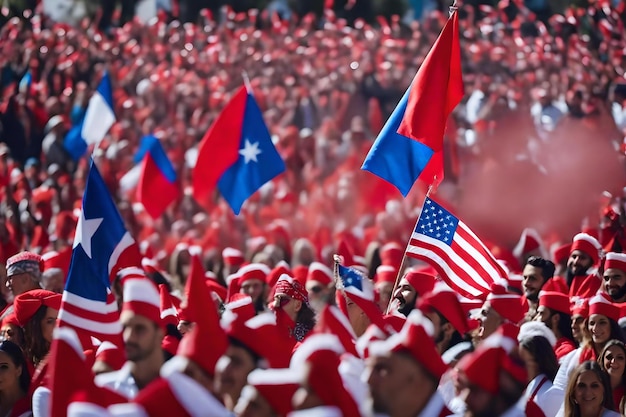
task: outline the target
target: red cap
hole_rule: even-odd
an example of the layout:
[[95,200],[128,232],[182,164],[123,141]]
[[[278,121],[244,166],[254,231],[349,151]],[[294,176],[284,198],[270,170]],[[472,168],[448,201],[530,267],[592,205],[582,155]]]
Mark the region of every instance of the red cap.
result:
[[575,297],[571,299],[571,316],[575,316],[579,315],[585,318],[589,318],[589,299]]
[[553,255],[553,260],[556,265],[567,261],[568,258],[572,251],[571,247],[572,245],[571,243],[567,243],[559,246],[554,250]]
[[391,242],[384,245],[380,250],[380,256],[382,265],[392,266],[397,269],[399,268],[402,262],[404,255],[404,249],[397,242]]
[[160,295],[154,283],[149,278],[130,278],[123,281],[123,298],[122,313],[125,311],[131,311],[138,315],[144,316],[163,328],[165,322],[161,319],[160,302]]
[[551,310],[569,315],[571,315],[570,300],[568,296],[559,292],[553,291],[540,291],[539,296],[539,306],[543,306]]
[[284,274],[291,275],[292,277],[292,272],[290,268],[288,263],[281,259],[276,265],[270,272],[267,276],[267,284],[269,288],[273,288],[276,283],[281,275]]
[[61,305],[62,296],[63,295],[46,290],[38,289],[36,290],[31,290],[17,296],[13,302],[14,309],[13,313],[20,326],[24,327],[27,323],[35,314],[42,305],[59,311]]
[[307,276],[308,276],[309,267],[305,265],[297,265],[299,266],[295,266],[292,270],[293,274],[293,278],[298,281],[302,286],[306,285]]
[[426,273],[414,271],[409,271],[403,276],[408,282],[416,291],[418,295],[422,295],[433,290],[436,282],[436,277],[432,275]]
[[271,271],[265,264],[257,263],[253,263],[244,266],[240,268],[236,275],[239,276],[238,283],[241,287],[246,281],[255,279],[265,283],[268,275]]
[[233,266],[239,266],[244,263],[245,259],[243,254],[240,250],[230,247],[226,247],[222,252],[222,257],[226,265]]
[[376,273],[374,277],[374,281],[376,284],[381,283],[385,283],[385,282],[393,284],[395,283],[397,276],[397,270],[395,267],[387,265],[381,265],[376,269]]
[[527,309],[523,307],[522,298],[520,295],[508,292],[504,285],[497,283],[493,283],[491,286],[491,292],[486,299],[489,301],[492,308],[504,319],[512,323],[517,324],[523,319]]
[[596,314],[603,315],[610,319],[614,320],[616,323],[620,318],[620,308],[616,305],[612,303],[608,296],[603,293],[599,293],[593,297],[589,301],[589,316]]
[[435,287],[435,291],[428,293],[418,299],[418,308],[425,313],[433,309],[440,313],[462,336],[469,331],[467,322],[466,315],[455,293],[444,284],[443,288]]
[[324,286],[330,286],[334,282],[334,278],[333,273],[331,269],[325,265],[319,262],[312,262],[309,267],[307,272],[306,281],[314,281],[318,282]]
[[254,387],[258,393],[268,402],[277,415],[284,416],[288,415],[293,409],[292,402],[292,398],[299,387],[299,382],[291,369],[269,369],[265,370],[257,369],[248,374],[247,380],[249,386]]
[[597,239],[590,235],[586,233],[578,233],[574,238],[571,246],[571,250],[570,254],[575,251],[579,250],[585,253],[590,256],[594,264],[598,263],[601,246]]
[[617,269],[626,272],[626,254],[622,253],[609,252],[606,255],[604,266],[604,270],[611,269]]

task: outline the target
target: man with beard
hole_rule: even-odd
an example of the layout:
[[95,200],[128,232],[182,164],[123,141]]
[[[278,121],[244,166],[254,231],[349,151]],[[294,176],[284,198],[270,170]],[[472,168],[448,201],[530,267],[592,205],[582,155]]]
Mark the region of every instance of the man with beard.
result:
[[404,275],[399,282],[397,287],[393,295],[393,302],[398,311],[402,314],[406,316],[415,308],[416,302],[420,296],[425,294],[433,290],[436,279],[434,276],[426,273],[409,270]]
[[530,320],[535,317],[539,299],[539,293],[547,282],[552,279],[555,269],[555,265],[550,261],[537,256],[531,256],[527,261],[522,273],[523,279],[522,284],[525,296],[529,304],[529,310],[527,316]]
[[443,283],[438,283],[432,292],[425,294],[418,302],[418,307],[432,323],[434,328],[434,341],[436,345],[437,352],[441,355],[445,363],[448,363],[461,352],[472,348],[471,342],[464,341],[464,336],[469,330],[465,313],[456,294],[448,286]]
[[626,302],[626,254],[621,253],[609,252],[606,256],[603,276],[605,292],[610,296],[613,302],[618,303],[622,303]]
[[161,344],[165,333],[164,326],[160,313],[160,297],[155,285],[147,278],[130,278],[123,283],[123,303],[120,318],[123,328],[123,338],[127,361],[119,371],[103,373],[95,377],[95,381],[97,385],[109,388],[131,399],[137,396],[138,392],[159,377],[159,373],[164,361],[164,354],[161,348]]
[[596,294],[601,287],[602,281],[596,273],[589,274],[588,270],[598,262],[601,246],[597,240],[592,236],[585,233],[579,233],[574,237],[569,258],[567,264],[566,277],[566,281],[569,287],[569,296],[572,297],[576,296],[584,298],[589,298]]
[[568,353],[576,349],[576,344],[572,332],[572,321],[570,303],[569,297],[565,294],[549,291],[541,291],[539,295],[539,305],[535,320],[543,322],[554,334],[557,340],[554,349],[557,359],[559,360]]

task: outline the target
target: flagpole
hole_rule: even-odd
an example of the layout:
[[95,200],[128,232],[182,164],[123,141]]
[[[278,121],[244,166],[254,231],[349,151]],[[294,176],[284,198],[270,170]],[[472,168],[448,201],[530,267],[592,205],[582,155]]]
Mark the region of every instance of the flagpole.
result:
[[[408,249],[410,245],[411,238],[410,238],[406,245],[401,264],[398,270],[397,274],[391,294],[391,295],[386,308],[384,314],[389,314],[391,305],[394,299],[393,296],[397,288],[399,281],[403,277],[403,272],[407,258],[406,254]],[[437,177],[436,174],[433,178],[433,182],[429,186],[425,198],[428,198],[432,192],[436,190]],[[421,212],[417,219],[414,227],[412,230],[416,229],[419,222],[421,216]]]
[[242,71],[242,77],[244,82],[244,86],[245,86],[248,93],[253,93],[252,88],[252,86],[246,70]]

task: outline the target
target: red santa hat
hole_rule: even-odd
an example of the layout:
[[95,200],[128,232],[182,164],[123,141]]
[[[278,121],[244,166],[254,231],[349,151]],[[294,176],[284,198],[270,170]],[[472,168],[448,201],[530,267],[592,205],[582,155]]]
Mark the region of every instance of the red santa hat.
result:
[[[269,404],[277,415],[286,416],[293,410],[292,402],[292,398],[299,387],[299,382],[292,370],[288,369],[269,369],[265,370],[257,369],[248,374],[247,380],[248,385],[256,390],[258,394],[264,398]],[[249,392],[245,392],[245,387],[241,395],[244,402]]]
[[258,280],[264,283],[268,282],[267,281],[267,277],[271,271],[267,265],[260,263],[253,263],[241,267],[237,273],[238,281],[238,285],[241,287],[246,282],[250,280]]
[[402,262],[404,255],[404,248],[395,242],[391,242],[386,244],[381,247],[380,252],[381,264],[394,267],[397,270],[400,266]]
[[281,275],[286,274],[292,276],[292,272],[289,264],[285,261],[281,259],[276,265],[270,272],[267,276],[267,284],[269,288],[273,288],[276,283]]
[[332,270],[327,266],[319,262],[312,262],[309,266],[307,273],[306,282],[317,282],[324,286],[331,286],[334,282],[334,276]]
[[518,324],[524,317],[526,310],[522,302],[522,298],[520,295],[508,292],[504,282],[500,282],[491,284],[491,291],[487,298],[491,306],[503,319],[513,323]]
[[208,276],[209,272],[205,273],[206,278],[204,282],[207,287],[208,287],[212,294],[214,294],[219,297],[220,301],[226,301],[227,297],[227,289],[215,279]]
[[160,295],[154,283],[147,278],[132,278],[124,280],[123,285],[123,303],[121,312],[130,311],[138,315],[144,316],[161,327],[164,327],[164,323],[161,318],[160,301]]
[[381,265],[376,269],[376,273],[374,277],[374,281],[376,284],[383,283],[388,283],[395,284],[398,272],[396,268],[392,266],[386,265]]
[[434,328],[432,322],[425,317],[420,310],[413,310],[408,316],[405,324],[400,332],[389,337],[386,341],[376,342],[372,343],[369,350],[369,354],[373,356],[384,355],[388,352],[395,352],[404,351],[410,353],[412,357],[434,377],[438,380],[447,371],[447,367],[438,353],[433,339],[434,335]]
[[570,299],[567,295],[559,292],[553,291],[540,291],[539,296],[539,306],[543,306],[551,310],[568,315],[571,315]]
[[589,317],[595,314],[603,315],[612,320],[616,322],[620,319],[620,308],[611,301],[606,294],[602,293],[598,293],[589,300]]
[[626,272],[626,254],[613,252],[608,252],[605,259],[604,264],[604,270],[611,269],[617,269]]
[[577,297],[573,297],[570,299],[571,303],[571,313],[572,317],[575,316],[581,316],[585,318],[589,318],[589,299]]
[[225,409],[221,403],[203,387],[194,380],[182,373],[174,372],[165,378],[160,378],[154,381],[140,391],[135,399],[131,403],[114,405],[109,408],[109,412],[116,417],[168,417],[172,416],[183,417],[203,417],[209,415],[213,417],[228,417],[232,414]]
[[166,284],[160,284],[159,286],[161,318],[165,325],[170,324],[177,326],[179,321],[178,318],[177,311],[172,301],[172,297],[167,288]]
[[553,331],[549,328],[542,322],[533,321],[529,322],[523,323],[520,327],[519,333],[517,337],[518,342],[521,343],[525,340],[531,339],[537,336],[544,337],[550,344],[554,348],[557,341]]
[[62,295],[47,290],[39,289],[37,290],[30,290],[15,297],[13,304],[13,313],[20,326],[24,327],[28,322],[36,313],[40,307],[45,306],[57,310],[61,308]]
[[555,265],[566,262],[570,255],[572,251],[571,246],[573,245],[570,243],[566,243],[555,248],[553,252],[552,258]]
[[410,270],[404,276],[408,283],[414,288],[418,295],[422,295],[433,290],[434,286],[436,282],[436,277],[430,274],[418,271]]
[[462,335],[469,331],[466,315],[455,292],[443,283],[438,283],[433,291],[419,298],[417,306],[422,312],[426,313],[434,310],[440,314]]
[[329,334],[313,334],[306,338],[301,345],[294,353],[290,366],[294,371],[303,376],[306,370],[305,364],[308,364],[308,374],[306,374],[306,383],[315,393],[325,406],[335,406],[339,408],[344,416],[356,416],[360,415],[358,404],[346,386],[339,373],[340,355],[344,353],[343,347],[336,336]]
[[356,349],[356,342],[357,338],[351,325],[347,317],[336,306],[325,305],[323,309],[319,314],[315,329],[315,333],[320,333],[333,334],[337,336],[343,347],[346,352],[358,357],[360,357]]
[[292,268],[293,278],[299,282],[304,286],[306,285],[306,282],[308,274],[309,267],[305,265],[297,265],[293,269]]
[[225,265],[232,266],[239,266],[243,264],[245,260],[243,252],[238,249],[230,247],[226,247],[222,252],[222,257]]
[[572,242],[570,254],[577,250],[581,251],[591,257],[593,264],[597,263],[599,259],[601,249],[602,249],[600,244],[597,239],[590,235],[586,233],[580,233],[575,235]]
[[513,253],[516,258],[521,259],[525,255],[538,250],[541,256],[545,258],[547,256],[542,242],[543,242],[542,238],[536,230],[531,228],[525,228],[522,233],[518,242],[513,250]]
[[126,361],[126,358],[124,350],[112,343],[108,341],[103,341],[98,347],[95,354],[95,361],[99,361],[103,362],[114,370],[120,370]]
[[236,319],[244,322],[252,318],[256,315],[256,311],[252,301],[251,297],[244,294],[238,293],[229,303],[225,304],[221,319],[221,327],[227,331]]
[[294,341],[285,337],[278,327],[276,317],[271,311],[266,313],[262,313],[244,322],[241,317],[237,316],[226,330],[228,336],[236,340],[246,346],[258,356],[265,359],[271,368],[284,368],[288,366],[294,344]]

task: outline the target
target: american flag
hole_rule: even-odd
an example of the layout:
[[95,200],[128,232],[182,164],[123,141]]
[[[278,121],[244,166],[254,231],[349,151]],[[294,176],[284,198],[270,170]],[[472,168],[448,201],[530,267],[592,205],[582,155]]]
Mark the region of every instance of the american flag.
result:
[[[70,267],[59,313],[59,325],[74,328],[84,344],[91,336],[103,341],[107,340],[118,342],[121,336],[121,328],[117,303],[110,287],[110,277],[121,268],[137,245],[126,229],[121,217],[97,168],[92,162],[83,197],[82,208],[76,230]],[[92,346],[83,346],[86,350]]]
[[501,278],[506,278],[506,273],[490,252],[469,227],[435,201],[426,196],[423,208],[412,236],[406,255],[423,261],[432,265],[451,288],[459,292],[462,296],[473,299],[478,298],[483,298],[489,293],[491,282]]

